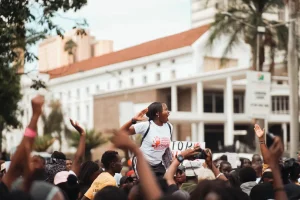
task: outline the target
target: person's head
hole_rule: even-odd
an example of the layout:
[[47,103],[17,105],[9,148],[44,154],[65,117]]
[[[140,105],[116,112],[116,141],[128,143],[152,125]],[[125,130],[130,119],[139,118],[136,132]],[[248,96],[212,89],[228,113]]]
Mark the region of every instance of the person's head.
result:
[[207,200],[232,200],[249,199],[247,194],[244,193],[239,189],[231,187],[225,181],[215,180],[205,180],[200,182],[196,188],[191,194],[190,200],[196,200],[200,199]]
[[263,167],[261,162],[255,162],[253,163],[252,161],[252,167],[256,172],[257,179],[258,178],[262,176],[262,171]]
[[220,160],[224,161],[228,161],[228,159],[227,155],[222,155],[220,158]]
[[80,167],[80,170],[78,178],[79,180],[80,185],[83,185],[90,186],[97,177],[101,172],[98,164],[92,161],[87,161],[83,163],[82,163]]
[[65,154],[61,153],[63,152],[54,151],[52,155],[51,154],[51,158],[57,159],[66,160],[66,158]]
[[126,175],[127,177],[131,177],[133,180],[134,185],[137,181],[137,177],[134,171],[135,170],[131,170],[127,172]]
[[240,181],[242,183],[250,182],[255,181],[256,181],[256,174],[255,170],[251,167],[245,167],[241,169],[239,173]]
[[251,161],[249,159],[245,158],[243,159],[241,159],[241,168],[247,167],[251,167],[252,165]]
[[226,161],[224,161],[220,163],[220,168],[219,168],[221,173],[222,173],[227,177],[232,170],[232,167],[230,163]]
[[168,118],[170,114],[170,113],[166,104],[165,103],[155,102],[148,106],[148,113],[147,111],[146,116],[150,119],[148,120],[153,120],[153,121],[157,120],[161,122],[162,123],[166,123],[170,120]]
[[54,182],[54,184],[62,190],[64,194],[66,199],[73,200],[77,200],[79,195],[80,189],[77,177],[73,174],[67,171],[61,171],[55,175]]
[[252,157],[252,163],[262,162],[262,159],[260,155],[258,154],[254,154]]
[[185,167],[182,165],[180,165],[177,169],[176,173],[175,180],[177,184],[182,184],[182,183],[186,182],[186,180]]
[[231,186],[236,188],[240,188],[241,183],[239,177],[239,172],[236,170],[232,170],[234,171],[231,171],[227,178]]
[[123,189],[124,192],[128,195],[133,186],[134,186],[134,182],[133,178],[125,176],[123,176],[120,180],[120,188]]
[[104,188],[95,194],[94,200],[127,200],[127,196],[123,190],[119,188],[112,186],[111,186],[104,187]]
[[31,162],[31,168],[32,170],[41,169],[45,169],[45,165],[46,163],[44,158],[38,155],[34,155],[33,157],[32,155]]
[[121,158],[120,157],[116,151],[106,151],[103,155],[101,159],[101,161],[103,164],[106,171],[109,171],[113,173],[120,173],[122,168],[121,162]]
[[72,167],[72,163],[73,163],[71,159],[66,159],[66,167],[68,171],[70,171]]
[[266,183],[273,183],[273,175],[271,170],[267,171],[265,171],[262,176],[261,178],[261,182]]

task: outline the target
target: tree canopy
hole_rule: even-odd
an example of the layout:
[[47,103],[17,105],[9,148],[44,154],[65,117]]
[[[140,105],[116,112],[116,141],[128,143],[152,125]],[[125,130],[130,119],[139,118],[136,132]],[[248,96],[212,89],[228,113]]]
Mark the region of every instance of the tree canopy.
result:
[[[0,111],[0,152],[2,149],[2,131],[6,128],[12,127],[15,128],[20,125],[17,115],[20,111],[17,104],[21,100],[22,96],[20,92],[20,78],[18,74],[19,69],[23,67],[28,62],[32,62],[37,59],[36,55],[29,51],[30,46],[34,45],[40,40],[54,33],[63,37],[64,30],[58,25],[53,20],[68,11],[76,11],[84,6],[87,2],[87,0],[19,0],[1,0],[0,7],[0,102],[1,106]],[[74,21],[74,28],[78,28],[77,34],[86,34],[81,28],[86,25],[85,20],[80,20],[78,21]],[[31,87],[37,89],[39,87]]]
[[265,17],[265,15],[278,14],[279,10],[285,6],[282,0],[230,0],[227,10],[224,12],[218,12],[215,16],[215,20],[211,26],[211,32],[208,44],[210,47],[216,39],[223,35],[228,35],[230,39],[228,44],[223,54],[224,59],[227,53],[231,51],[234,46],[239,43],[241,38],[251,46],[253,58],[253,66],[256,67],[257,42],[256,38],[259,33],[257,29],[260,26],[265,27],[265,33],[263,34],[264,38],[260,45],[260,54],[259,58],[260,60],[259,67],[262,71],[262,66],[265,60],[265,47],[268,47],[269,56],[271,60],[271,65],[269,69],[272,73],[274,67],[275,51],[278,50],[287,50],[288,33],[288,29],[285,24],[279,24],[283,22],[273,20],[270,18]]

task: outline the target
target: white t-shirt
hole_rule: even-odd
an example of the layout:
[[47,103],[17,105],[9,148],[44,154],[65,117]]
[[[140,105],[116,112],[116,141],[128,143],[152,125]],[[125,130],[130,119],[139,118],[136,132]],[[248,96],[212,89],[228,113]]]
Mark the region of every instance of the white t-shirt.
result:
[[[148,133],[143,142],[141,147],[140,148],[149,164],[152,165],[156,165],[162,162],[162,157],[165,152],[165,150],[169,147],[171,139],[170,129],[167,123],[164,123],[162,127],[157,125],[152,121],[150,121],[150,128]],[[147,120],[146,122],[142,122],[134,125],[135,132],[144,136],[149,126],[149,122]],[[173,130],[173,126],[169,123],[171,127],[171,133]]]

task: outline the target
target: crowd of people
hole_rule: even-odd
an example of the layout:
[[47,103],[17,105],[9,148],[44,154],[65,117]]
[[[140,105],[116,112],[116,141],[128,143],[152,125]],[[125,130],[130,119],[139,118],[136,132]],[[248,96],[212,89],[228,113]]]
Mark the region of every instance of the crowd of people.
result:
[[[111,140],[115,147],[122,150],[132,152],[134,155],[127,171],[123,171],[124,167],[118,152],[112,150],[104,152],[100,160],[83,162],[85,150],[86,131],[76,122],[70,119],[70,122],[80,135],[80,140],[73,160],[68,159],[62,152],[53,152],[50,160],[46,161],[43,157],[31,154],[35,138],[37,134],[37,122],[41,114],[44,101],[43,96],[36,96],[32,101],[33,114],[30,122],[25,131],[24,136],[16,151],[12,156],[9,168],[4,162],[1,166],[0,191],[0,200],[10,199],[59,200],[151,200],[162,199],[189,200],[263,200],[274,199],[279,200],[300,199],[300,187],[299,183],[300,165],[300,157],[282,160],[283,146],[280,137],[274,137],[272,146],[268,148],[265,141],[265,131],[255,124],[255,133],[259,140],[261,155],[255,154],[251,159],[240,159],[240,166],[233,168],[225,155],[215,160],[212,159],[212,153],[210,149],[202,149],[198,146],[187,149],[174,157],[169,147],[172,137],[173,128],[168,118],[170,113],[166,104],[157,102],[153,103],[130,120],[115,133]],[[142,134],[142,140],[141,145],[137,145],[129,136],[134,134]]]

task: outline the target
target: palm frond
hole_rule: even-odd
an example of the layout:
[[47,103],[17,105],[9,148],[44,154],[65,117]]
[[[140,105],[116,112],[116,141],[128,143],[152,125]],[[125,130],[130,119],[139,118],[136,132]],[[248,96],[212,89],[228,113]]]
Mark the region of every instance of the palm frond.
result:
[[241,31],[245,25],[244,24],[240,24],[240,27],[233,32],[229,41],[229,42],[226,47],[223,53],[221,60],[221,66],[223,66],[226,62],[227,61],[226,57],[232,50],[235,46],[236,45],[240,43],[240,37],[242,33],[241,32]]
[[34,142],[33,149],[38,152],[43,152],[47,151],[47,150],[54,142],[56,140],[49,135],[42,135],[44,136],[40,136],[36,137]]

